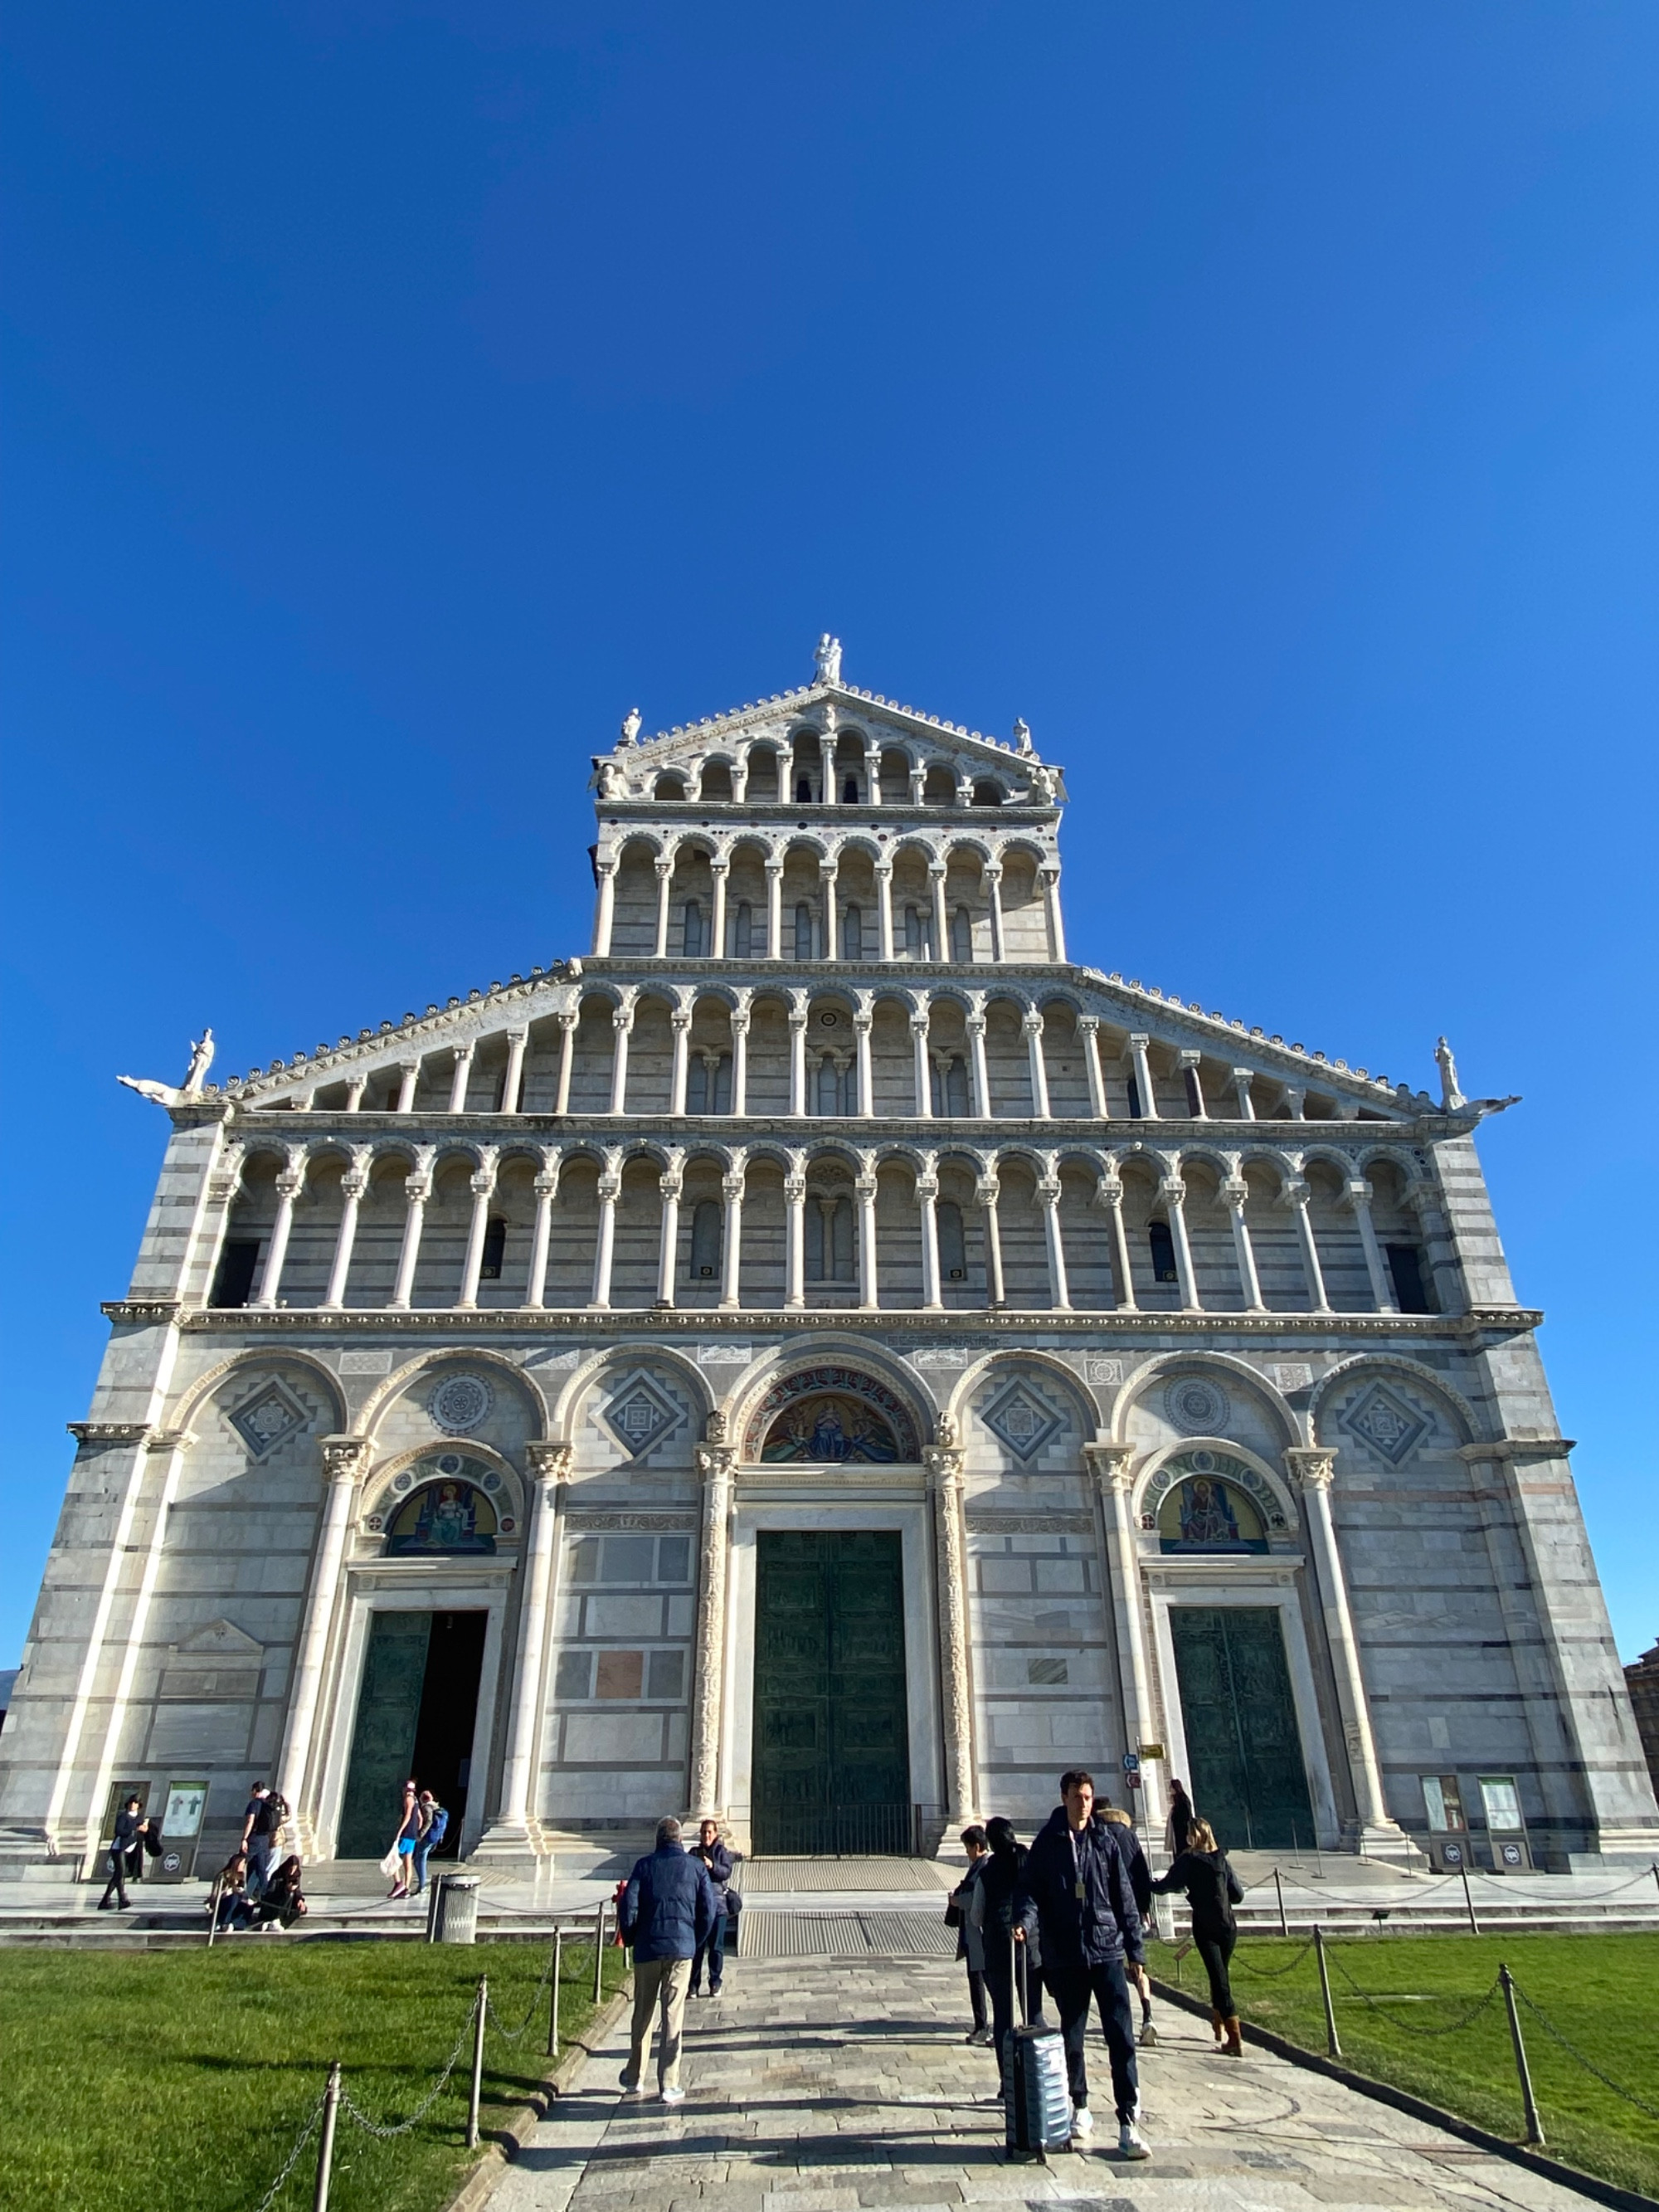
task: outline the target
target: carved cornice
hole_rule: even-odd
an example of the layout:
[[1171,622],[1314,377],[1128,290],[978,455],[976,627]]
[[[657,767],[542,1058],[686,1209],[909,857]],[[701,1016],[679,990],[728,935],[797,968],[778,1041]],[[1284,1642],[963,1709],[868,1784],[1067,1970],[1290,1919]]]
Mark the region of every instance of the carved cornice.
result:
[[82,1445],[110,1445],[131,1444],[147,1441],[151,1434],[151,1425],[147,1423],[112,1423],[72,1422],[65,1425],[68,1431]]
[[181,1300],[163,1298],[144,1299],[126,1298],[101,1303],[100,1310],[111,1322],[126,1325],[166,1323],[180,1318],[185,1311]]

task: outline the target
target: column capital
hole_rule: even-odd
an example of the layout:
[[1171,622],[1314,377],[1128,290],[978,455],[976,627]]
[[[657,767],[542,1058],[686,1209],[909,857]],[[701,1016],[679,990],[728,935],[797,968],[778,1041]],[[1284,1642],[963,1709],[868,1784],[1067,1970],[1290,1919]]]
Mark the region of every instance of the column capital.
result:
[[670,1016],[671,1028],[678,1030],[690,1030],[693,1018],[693,1010],[687,1006],[677,1005],[671,1009]]
[[1084,1014],[1077,1017],[1076,1026],[1080,1035],[1091,1036],[1097,1033],[1100,1026],[1099,1016],[1091,1014]]
[[746,1173],[744,1165],[741,1162],[723,1176],[721,1182],[723,1195],[728,1202],[739,1201],[744,1196]]
[[919,1204],[937,1201],[940,1187],[936,1175],[923,1174],[917,1176],[915,1185],[915,1196]]
[[1249,1085],[1254,1079],[1255,1071],[1248,1066],[1233,1066],[1230,1071],[1231,1079],[1236,1085]]
[[470,1178],[470,1187],[475,1196],[488,1197],[493,1194],[496,1185],[498,1162],[493,1155],[485,1159]]
[[981,1037],[985,1035],[987,1027],[987,1017],[983,1011],[971,1011],[966,1015],[964,1024],[967,1035],[970,1037]]
[[365,1195],[368,1187],[369,1171],[367,1161],[354,1162],[342,1178],[341,1188],[343,1197],[360,1200]]
[[1043,1033],[1044,1019],[1040,1010],[1033,1006],[1027,1009],[1022,1018],[1022,1030],[1028,1036],[1039,1036]]
[[475,1054],[478,1040],[476,1036],[456,1042],[453,1048],[453,1056],[457,1061],[471,1061]]
[[890,880],[893,872],[893,862],[891,857],[884,855],[874,862],[874,873],[879,878],[884,878]]
[[878,1179],[874,1174],[866,1172],[854,1178],[854,1186],[855,1194],[862,1201],[873,1202],[878,1194]]
[[1373,1197],[1372,1187],[1363,1175],[1355,1174],[1345,1182],[1341,1196],[1342,1203],[1350,1209],[1356,1210],[1362,1205],[1369,1206]]
[[933,1487],[942,1491],[959,1491],[964,1480],[965,1451],[959,1444],[936,1444],[923,1446],[922,1460]]
[[677,1164],[665,1169],[659,1176],[659,1193],[664,1200],[678,1200],[683,1194],[684,1182],[684,1166]]
[[1219,1194],[1229,1206],[1243,1207],[1249,1200],[1249,1186],[1242,1176],[1228,1177],[1219,1185]]
[[872,1030],[873,1022],[872,1008],[861,1005],[855,1008],[853,1018],[854,1029],[860,1035],[868,1035]]
[[1291,1210],[1306,1207],[1310,1195],[1310,1186],[1300,1176],[1292,1174],[1287,1176],[1277,1196],[1277,1202]]
[[746,1005],[741,1005],[732,1011],[729,1018],[730,1026],[734,1035],[748,1035],[750,1030],[752,1017],[750,1007]]
[[430,1167],[417,1167],[404,1178],[404,1193],[407,1199],[412,1201],[422,1202],[430,1198],[433,1188],[433,1177]]
[[733,1478],[738,1455],[735,1447],[721,1442],[701,1444],[694,1447],[694,1460],[699,1474],[711,1489],[730,1485]]
[[1036,1183],[1036,1194],[1045,1207],[1057,1206],[1061,1194],[1061,1186],[1058,1176],[1043,1176]]
[[1159,1180],[1158,1193],[1167,1204],[1180,1205],[1183,1203],[1187,1194],[1185,1183],[1178,1173],[1168,1173]]
[[718,854],[711,858],[710,863],[711,873],[716,876],[728,875],[731,863],[729,854]]
[[1310,1492],[1328,1492],[1332,1486],[1335,1470],[1336,1452],[1334,1449],[1318,1447],[1288,1447],[1282,1455],[1292,1480],[1299,1487]]
[[769,850],[764,858],[763,866],[766,874],[781,876],[784,871],[785,863],[783,856]]
[[947,872],[947,861],[942,858],[935,856],[929,860],[927,872],[930,878],[936,878],[943,879]]
[[354,1483],[368,1462],[372,1453],[372,1438],[346,1434],[325,1436],[320,1441],[325,1474],[330,1482]]
[[803,1006],[792,1006],[788,1016],[788,1025],[792,1030],[804,1032],[808,1024],[809,1017],[807,1009]]
[[1182,1048],[1176,1057],[1180,1069],[1198,1068],[1201,1062],[1202,1054],[1195,1048]]
[[672,875],[675,866],[675,856],[672,849],[669,853],[658,855],[653,862],[654,872],[660,879],[665,880]]
[[296,1197],[303,1188],[305,1175],[304,1168],[289,1166],[279,1173],[275,1178],[274,1187],[280,1198],[291,1199]]
[[984,864],[981,872],[983,880],[991,884],[1000,884],[1003,875],[1003,868],[1000,860],[992,860]]
[[1042,862],[1038,867],[1037,873],[1039,880],[1046,885],[1051,886],[1057,883],[1061,874],[1060,863],[1056,860],[1049,860]]
[[924,1038],[928,1035],[931,1018],[930,1012],[925,1008],[919,1011],[913,1010],[908,1018],[908,1025],[913,1037]]
[[995,1206],[1000,1197],[1000,1182],[995,1172],[987,1172],[975,1182],[975,1197],[977,1203],[983,1206]]
[[527,1042],[529,1036],[529,1025],[526,1024],[509,1027],[506,1030],[505,1034],[510,1044]]
[[556,1158],[538,1172],[532,1185],[535,1196],[550,1198],[556,1196],[560,1180],[560,1164]]
[[567,1032],[574,1031],[580,1024],[580,1007],[558,1010],[556,1018],[562,1029]]
[[614,1030],[619,1032],[630,1031],[635,1018],[635,1008],[634,1003],[630,1000],[619,1003],[613,1008],[612,1018]]
[[1148,1048],[1151,1042],[1150,1032],[1130,1032],[1127,1036],[1127,1042],[1131,1052],[1145,1053]]
[[621,1193],[621,1177],[619,1169],[611,1165],[602,1171],[597,1181],[596,1194],[601,1203],[615,1203]]
[[1124,1194],[1121,1181],[1114,1163],[1103,1172],[1097,1185],[1096,1203],[1114,1209],[1121,1206]]
[[1133,1466],[1137,1448],[1132,1443],[1115,1442],[1092,1442],[1083,1444],[1085,1460],[1103,1489],[1127,1493],[1133,1486]]
[[550,1440],[532,1440],[525,1447],[526,1461],[534,1479],[539,1482],[552,1485],[565,1481],[570,1477],[574,1455],[574,1444]]
[[792,1204],[804,1203],[806,1194],[807,1187],[805,1176],[797,1172],[785,1176],[783,1186],[786,1200]]

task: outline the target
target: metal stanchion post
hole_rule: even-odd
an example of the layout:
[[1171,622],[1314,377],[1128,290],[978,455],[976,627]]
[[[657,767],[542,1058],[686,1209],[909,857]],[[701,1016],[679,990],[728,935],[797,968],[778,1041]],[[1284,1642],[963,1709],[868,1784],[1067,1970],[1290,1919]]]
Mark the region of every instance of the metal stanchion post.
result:
[[1464,1891],[1467,1912],[1471,1933],[1478,1937],[1480,1931],[1470,1890],[1467,1866],[1462,1866],[1459,1869]]
[[1322,1929],[1316,1923],[1313,1935],[1322,1990],[1327,2031],[1328,2056],[1340,2059],[1342,2054],[1338,2034]]
[[478,2144],[482,2081],[488,2002],[487,1978],[481,1978],[477,1988],[469,2107],[465,2142],[469,2150]]
[[1281,1936],[1288,1936],[1288,1925],[1285,1911],[1282,1884],[1279,1868],[1276,1864],[1273,1871],[1278,1902],[1278,1912]]
[[547,2050],[547,2056],[556,2057],[559,2053],[559,2026],[560,1986],[562,1977],[562,1929],[556,1928],[553,1941],[553,1962]]
[[1655,1878],[1656,1886],[1659,1886],[1659,1861],[1652,1863],[1651,1870]]
[[222,1875],[216,1875],[212,1884],[210,1898],[207,1947],[212,1948],[216,1933],[222,1884]]
[[596,2004],[600,2001],[602,1991],[602,1975],[606,1908],[605,1902],[602,1901],[598,1908],[596,1921],[593,2000]]
[[1513,1981],[1506,1964],[1499,1963],[1499,1978],[1505,2001],[1527,2125],[1527,2140],[1529,2144],[1543,2147],[1546,2141],[1532,2086],[1515,1996]]
[[332,2160],[341,2087],[341,2063],[337,2059],[330,2066],[325,2089],[313,2197],[313,2212],[326,2212],[330,2194]]

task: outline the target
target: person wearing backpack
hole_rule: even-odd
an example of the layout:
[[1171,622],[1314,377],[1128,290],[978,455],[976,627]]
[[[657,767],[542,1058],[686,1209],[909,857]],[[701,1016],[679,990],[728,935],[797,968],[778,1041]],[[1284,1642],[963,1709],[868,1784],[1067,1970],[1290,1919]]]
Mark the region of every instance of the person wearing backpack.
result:
[[449,1820],[449,1812],[440,1805],[431,1790],[421,1791],[417,1802],[420,1809],[421,1825],[412,1856],[412,1877],[411,1894],[420,1894],[424,1888],[428,1855],[445,1840]]

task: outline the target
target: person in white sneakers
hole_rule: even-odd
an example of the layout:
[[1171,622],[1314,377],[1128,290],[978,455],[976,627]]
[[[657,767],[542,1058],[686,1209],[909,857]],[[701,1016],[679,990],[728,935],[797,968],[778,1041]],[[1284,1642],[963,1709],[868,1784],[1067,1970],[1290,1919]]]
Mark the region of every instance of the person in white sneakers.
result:
[[1143,1946],[1142,1922],[1117,1830],[1094,1815],[1094,1780],[1085,1771],[1071,1770],[1060,1778],[1061,1802],[1030,1849],[1015,1894],[1016,1940],[1040,1934],[1043,1978],[1060,2013],[1073,2108],[1073,2136],[1087,2138],[1094,2128],[1088,2100],[1085,2048],[1090,2011],[1097,2006],[1107,2041],[1121,2157],[1142,2160],[1151,2154],[1139,2128],[1139,2077],[1125,1960],[1140,1962]]
[[670,1816],[658,1822],[655,1850],[635,1863],[619,1907],[619,1935],[633,1948],[635,1988],[629,2057],[621,2075],[621,2086],[629,2095],[643,2094],[643,2078],[654,2021],[659,2024],[658,2092],[665,2104],[678,2105],[685,2098],[679,2077],[684,2021],[693,1959],[718,1923],[718,1910],[704,1861],[684,1850],[680,1821]]

